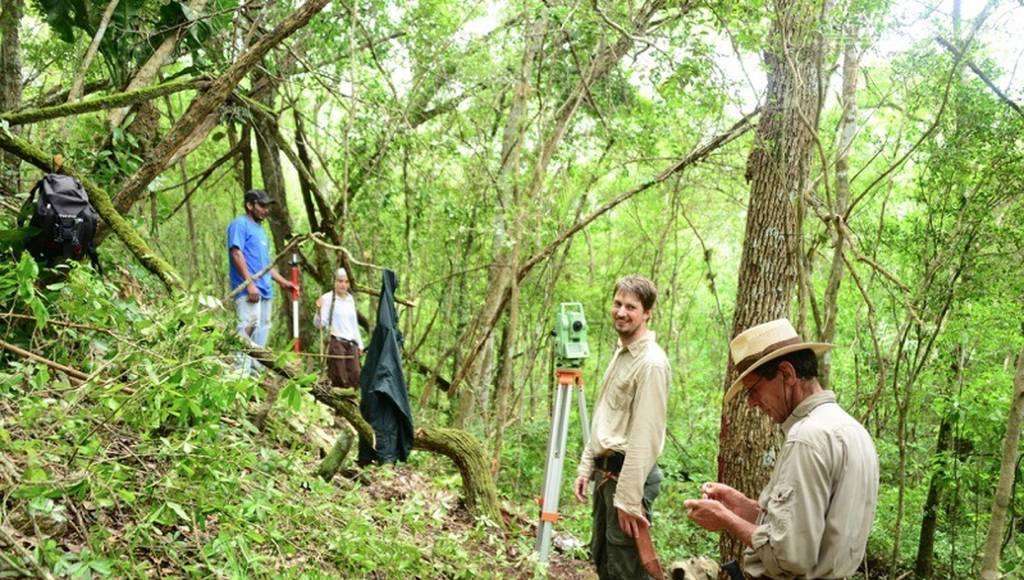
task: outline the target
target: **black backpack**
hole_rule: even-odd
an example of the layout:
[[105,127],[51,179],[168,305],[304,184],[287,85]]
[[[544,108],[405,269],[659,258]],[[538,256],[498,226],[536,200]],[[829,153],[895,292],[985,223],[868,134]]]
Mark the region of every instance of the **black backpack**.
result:
[[89,197],[79,180],[69,176],[57,174],[46,174],[34,187],[31,193],[36,197],[36,209],[29,223],[30,227],[37,230],[27,241],[27,249],[37,260],[52,264],[69,258],[79,261],[87,255],[98,272],[102,273],[94,242],[94,237],[99,219],[99,215],[89,202]]

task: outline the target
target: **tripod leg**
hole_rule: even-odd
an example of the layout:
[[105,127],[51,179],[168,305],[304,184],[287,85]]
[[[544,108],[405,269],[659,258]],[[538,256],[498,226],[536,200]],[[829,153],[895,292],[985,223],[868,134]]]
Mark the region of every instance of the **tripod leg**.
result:
[[552,428],[549,436],[548,455],[545,470],[545,476],[541,506],[541,516],[538,528],[537,544],[538,560],[542,563],[546,563],[549,557],[553,526],[558,516],[559,498],[564,464],[566,441],[569,422],[569,411],[571,403],[571,385],[559,384],[555,400],[555,409],[552,422]]

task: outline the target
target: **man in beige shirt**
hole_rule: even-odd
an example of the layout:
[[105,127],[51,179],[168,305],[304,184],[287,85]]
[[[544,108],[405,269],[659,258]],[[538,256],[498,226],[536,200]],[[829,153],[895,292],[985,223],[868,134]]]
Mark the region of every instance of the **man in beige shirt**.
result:
[[591,437],[582,454],[574,487],[576,498],[585,502],[589,481],[595,481],[591,556],[601,579],[648,578],[637,553],[636,538],[650,526],[651,506],[659,491],[661,474],[655,463],[664,446],[670,368],[665,352],[655,343],[655,333],[647,328],[656,298],[656,289],[651,281],[641,276],[628,276],[618,280],[613,295],[612,320],[620,341],[605,373],[592,420]]
[[854,574],[863,559],[876,508],[879,480],[878,457],[869,433],[837,404],[834,392],[822,389],[817,379],[817,357],[832,348],[829,344],[803,342],[787,319],[781,319],[753,327],[735,337],[729,346],[739,377],[726,394],[726,402],[743,390],[749,405],[763,411],[782,427],[786,437],[769,482],[756,501],[722,483],[707,483],[702,487],[703,499],[684,502],[690,518],[709,531],[724,531],[745,544],[743,568],[748,576],[776,578],[843,578]]

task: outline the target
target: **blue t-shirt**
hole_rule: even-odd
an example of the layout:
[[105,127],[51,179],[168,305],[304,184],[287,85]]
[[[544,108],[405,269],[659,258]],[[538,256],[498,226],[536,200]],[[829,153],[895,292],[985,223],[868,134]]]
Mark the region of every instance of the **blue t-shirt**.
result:
[[[250,275],[254,275],[268,266],[270,262],[268,239],[263,227],[246,215],[238,217],[231,221],[227,229],[227,241],[230,289],[234,289],[245,280],[231,259],[229,251],[233,248],[240,248]],[[255,284],[263,298],[270,299],[273,295],[270,272],[268,271],[258,278],[254,279]]]

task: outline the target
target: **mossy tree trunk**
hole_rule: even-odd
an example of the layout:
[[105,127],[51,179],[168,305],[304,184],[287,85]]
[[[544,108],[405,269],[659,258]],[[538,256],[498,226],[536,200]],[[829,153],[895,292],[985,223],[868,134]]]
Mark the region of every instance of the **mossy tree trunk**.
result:
[[[11,111],[20,106],[22,91],[22,76],[20,54],[21,49],[19,29],[23,11],[23,0],[1,0],[0,5],[0,58],[0,111]],[[20,161],[17,156],[5,153],[0,160],[0,188],[9,193],[15,193],[21,190],[19,175]],[[19,131],[14,127],[14,133]]]

